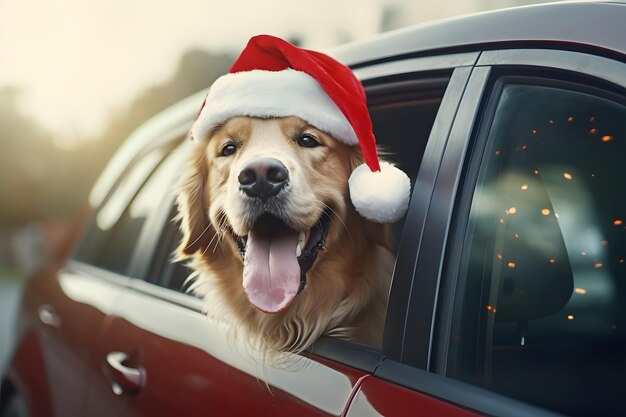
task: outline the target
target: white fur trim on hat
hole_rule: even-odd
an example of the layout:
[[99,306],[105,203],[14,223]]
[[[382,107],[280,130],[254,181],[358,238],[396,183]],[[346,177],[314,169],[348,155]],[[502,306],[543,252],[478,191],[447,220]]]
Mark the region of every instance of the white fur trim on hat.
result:
[[191,130],[191,136],[199,140],[203,138],[217,125],[237,116],[245,116],[265,118],[272,117],[298,116],[347,145],[355,145],[359,143],[353,128],[344,115],[313,77],[303,72],[290,69],[279,71],[252,70],[227,74],[217,79],[211,87],[203,108]]
[[392,223],[402,218],[408,207],[410,196],[410,180],[404,172],[390,164],[385,162],[380,162],[381,171],[372,172],[366,164],[359,165],[352,173],[349,179],[349,187],[351,200],[355,208],[360,215],[372,221],[379,223]]

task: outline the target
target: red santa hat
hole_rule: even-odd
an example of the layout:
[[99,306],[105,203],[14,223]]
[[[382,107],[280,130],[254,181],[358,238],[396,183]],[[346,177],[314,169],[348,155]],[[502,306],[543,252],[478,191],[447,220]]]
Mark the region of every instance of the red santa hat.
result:
[[365,163],[354,170],[349,179],[350,198],[357,211],[364,217],[379,223],[394,222],[403,216],[408,206],[410,187],[410,182],[406,174],[390,164],[379,161],[371,122],[362,85],[350,68],[321,53],[299,48],[281,39],[267,35],[260,35],[250,39],[248,44],[227,74],[217,79],[212,85],[190,134],[192,138],[203,138],[217,125],[235,116],[268,117],[297,116],[348,145],[360,145]]

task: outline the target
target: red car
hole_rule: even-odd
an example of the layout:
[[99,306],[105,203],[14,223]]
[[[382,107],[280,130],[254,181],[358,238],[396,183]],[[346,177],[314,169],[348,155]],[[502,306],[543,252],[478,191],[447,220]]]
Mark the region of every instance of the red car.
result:
[[412,179],[412,198],[407,217],[393,226],[398,250],[382,350],[333,338],[321,338],[294,366],[264,368],[238,351],[225,325],[211,321],[202,314],[202,301],[184,292],[185,267],[170,260],[179,238],[177,226],[171,222],[174,211],[172,184],[180,170],[182,146],[204,92],[181,102],[140,128],[115,156],[89,196],[94,213],[71,255],[45,264],[27,285],[19,318],[17,347],[2,382],[0,416],[195,416],[218,415],[317,416],[474,416],[625,415],[626,403],[626,5],[617,2],[555,4],[482,14],[390,33],[333,51],[334,56],[352,67],[364,84],[378,142]]

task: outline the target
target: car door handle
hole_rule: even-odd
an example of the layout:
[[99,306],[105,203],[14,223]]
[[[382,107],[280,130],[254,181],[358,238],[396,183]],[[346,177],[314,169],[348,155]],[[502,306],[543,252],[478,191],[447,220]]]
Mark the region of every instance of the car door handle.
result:
[[49,304],[45,304],[38,308],[38,317],[40,321],[44,324],[48,326],[55,327],[59,327],[61,324],[61,318],[56,312],[53,306]]
[[107,377],[111,380],[113,392],[117,395],[135,395],[145,385],[146,379],[146,371],[141,367],[130,367],[125,364],[130,357],[124,352],[110,352],[106,357],[107,373]]

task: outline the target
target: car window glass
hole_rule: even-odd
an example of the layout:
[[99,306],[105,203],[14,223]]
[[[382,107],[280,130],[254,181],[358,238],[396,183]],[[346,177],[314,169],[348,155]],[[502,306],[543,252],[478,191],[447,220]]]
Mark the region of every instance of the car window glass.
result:
[[189,291],[192,280],[188,278],[193,274],[193,269],[188,266],[188,261],[175,262],[176,250],[182,240],[182,233],[179,228],[179,223],[174,220],[176,214],[176,208],[172,207],[172,220],[166,226],[163,235],[167,237],[164,241],[170,244],[162,247],[165,249],[159,256],[169,260],[163,267],[162,278],[159,283],[163,286],[174,290],[196,296],[192,291]]
[[148,216],[159,204],[164,197],[171,183],[178,159],[171,153],[154,171],[146,181],[130,204],[120,217],[111,232],[98,257],[97,265],[117,273],[125,273],[130,263],[132,253]]
[[96,265],[102,249],[114,226],[119,220],[131,200],[147,177],[161,161],[165,154],[165,149],[155,149],[141,157],[123,174],[115,188],[95,214],[94,219],[82,239],[74,257],[78,260]]
[[626,185],[626,106],[593,94],[556,87],[522,84],[510,84],[503,87],[490,131],[473,199],[464,242],[457,303],[455,307],[448,363],[449,375],[537,405],[574,415],[610,415],[624,408],[623,389],[626,385]]

